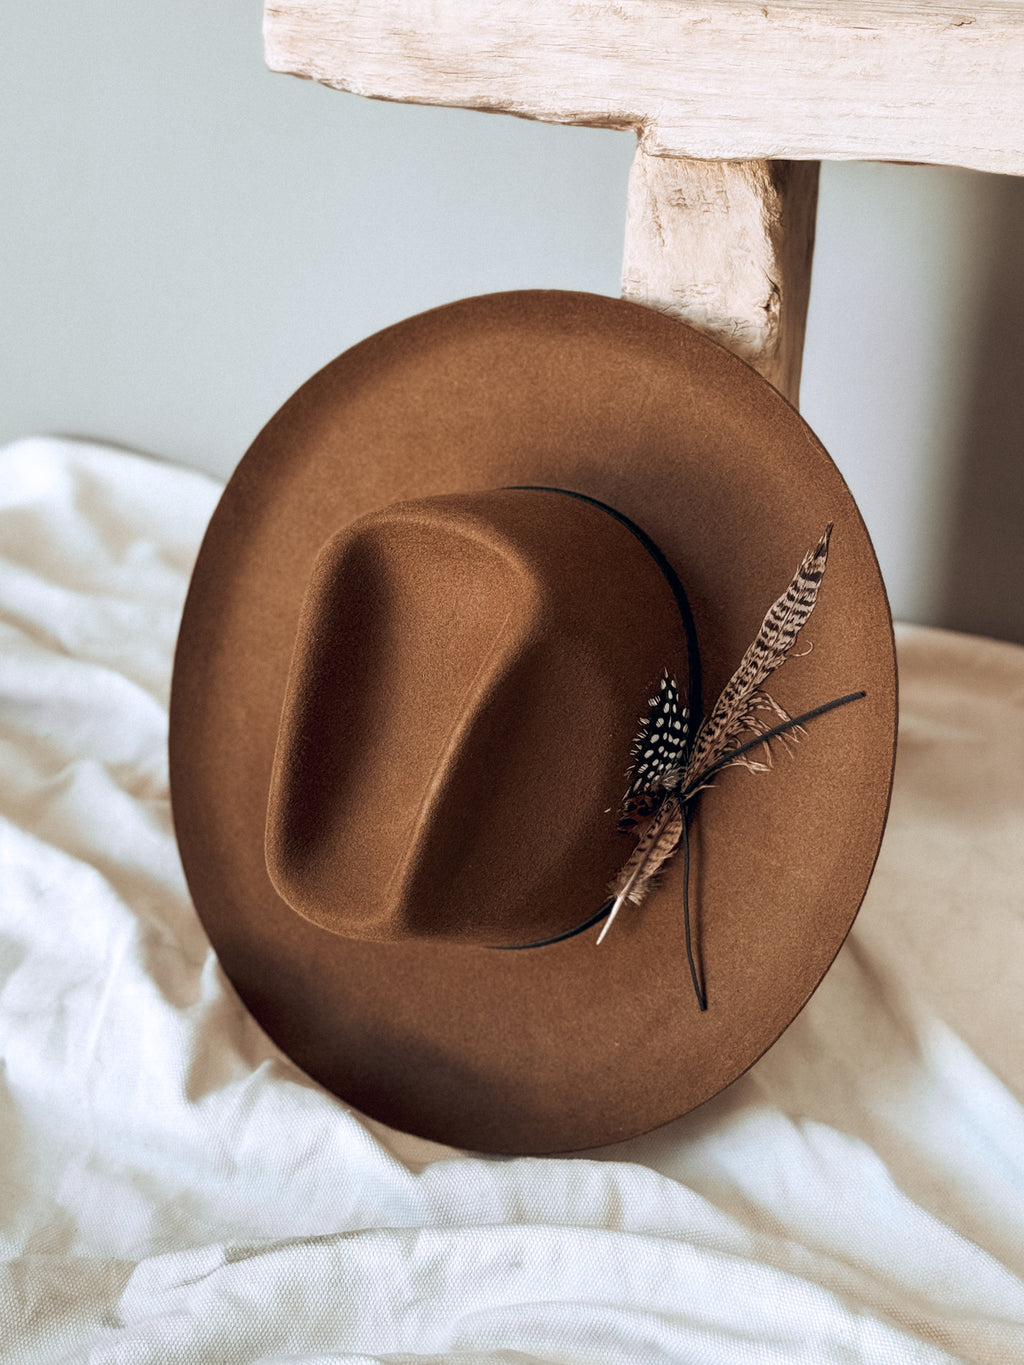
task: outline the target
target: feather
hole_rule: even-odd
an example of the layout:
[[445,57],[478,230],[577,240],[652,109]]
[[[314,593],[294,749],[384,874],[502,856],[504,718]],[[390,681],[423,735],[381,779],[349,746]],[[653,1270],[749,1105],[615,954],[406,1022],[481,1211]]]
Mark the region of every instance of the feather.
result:
[[688,709],[680,704],[678,684],[666,670],[663,674],[657,695],[649,699],[649,710],[632,745],[633,763],[627,775],[629,785],[623,803],[619,828],[628,833],[656,812],[663,795],[677,783],[682,771],[689,734]]
[[684,815],[679,801],[674,797],[667,797],[647,824],[630,858],[609,889],[614,901],[598,940],[599,944],[607,932],[619,910],[627,899],[638,905],[650,887],[652,880],[666,860],[675,851],[683,831]]
[[[712,713],[699,729],[680,784],[680,790],[687,794],[699,789],[702,777],[714,765],[719,765],[731,750],[739,747],[745,735],[763,733],[770,728],[757,713],[768,711],[784,722],[789,720],[788,714],[759,686],[790,656],[800,631],[814,608],[827,561],[829,541],[833,527],[830,522],[815,548],[805,556],[789,586],[767,612],[757,636],[724,689]],[[770,765],[770,755],[765,745],[765,761],[760,763],[745,756],[736,760],[757,771],[765,771]]]
[[[619,828],[639,834],[633,853],[610,887],[612,906],[597,942],[603,939],[620,908],[627,900],[639,905],[665,861],[674,853],[684,832],[685,807],[720,768],[737,764],[756,772],[767,772],[772,766],[771,738],[794,744],[804,732],[800,722],[819,713],[820,708],[794,719],[760,686],[791,655],[801,630],[813,610],[826,565],[832,526],[829,522],[815,548],[804,557],[788,588],[767,611],[757,636],[724,689],[710,717],[699,727],[691,750],[687,754],[688,712],[680,707],[676,683],[666,671],[636,738]],[[852,694],[834,704],[855,699]]]

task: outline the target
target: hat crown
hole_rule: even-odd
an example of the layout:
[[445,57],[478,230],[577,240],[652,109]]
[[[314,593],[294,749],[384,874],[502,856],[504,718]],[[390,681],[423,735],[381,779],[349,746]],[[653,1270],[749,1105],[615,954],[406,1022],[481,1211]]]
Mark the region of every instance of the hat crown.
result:
[[266,867],[279,895],[302,917],[342,937],[382,942],[434,938],[474,944],[511,944],[556,935],[596,911],[634,842],[616,826],[638,722],[666,667],[686,686],[686,637],[672,591],[650,554],[631,532],[603,509],[553,490],[506,489],[395,503],[352,524],[322,546],[307,585],[281,717],[267,814]]

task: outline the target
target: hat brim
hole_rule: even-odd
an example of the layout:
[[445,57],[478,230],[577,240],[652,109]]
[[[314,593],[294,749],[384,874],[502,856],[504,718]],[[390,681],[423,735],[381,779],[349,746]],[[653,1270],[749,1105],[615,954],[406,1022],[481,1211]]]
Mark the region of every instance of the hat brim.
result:
[[[698,333],[653,311],[607,297],[533,290],[465,300],[409,319],[364,341],[317,373],[274,416],[238,466],[209,525],[192,578],[176,652],[170,720],[171,781],[177,841],[194,902],[228,977],[263,1028],[311,1076],[360,1110],[399,1129],[473,1150],[527,1153],[579,1150],[631,1137],[679,1116],[717,1093],[756,1061],[799,1012],[839,950],[866,891],[886,821],[895,750],[896,676],[890,612],[871,542],[843,477],[797,412],[753,370]],[[768,775],[726,769],[700,798],[692,829],[691,898],[709,1009],[696,1009],[681,925],[682,867],[671,864],[641,910],[624,912],[600,949],[591,932],[545,949],[514,953],[416,940],[398,945],[347,941],[303,921],[276,894],[265,871],[264,826],[277,731],[302,597],[314,558],[325,540],[354,519],[397,500],[528,483],[575,489],[621,510],[659,544],[686,587],[699,635],[706,703],[712,705],[774,601],[828,522],[835,523],[828,570],[800,651],[772,678],[771,693],[792,715],[855,690],[865,698],[822,717]]]

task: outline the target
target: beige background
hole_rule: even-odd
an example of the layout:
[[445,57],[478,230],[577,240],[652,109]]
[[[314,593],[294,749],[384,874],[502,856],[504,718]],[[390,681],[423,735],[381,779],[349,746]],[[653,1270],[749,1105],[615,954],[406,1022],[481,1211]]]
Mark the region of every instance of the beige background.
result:
[[[132,5],[55,1],[5,16],[5,75],[0,87],[0,177],[5,197],[0,275],[0,441],[41,430],[111,439],[226,475],[263,421],[310,372],[360,337],[409,313],[459,296],[495,289],[550,285],[617,293],[626,178],[634,144],[630,134],[552,127],[464,112],[371,103],[264,71],[258,0]],[[898,616],[1024,640],[1024,461],[1024,344],[1016,322],[1024,309],[1024,180],[935,168],[833,163],[824,169],[801,406],[855,489],[875,540]]]

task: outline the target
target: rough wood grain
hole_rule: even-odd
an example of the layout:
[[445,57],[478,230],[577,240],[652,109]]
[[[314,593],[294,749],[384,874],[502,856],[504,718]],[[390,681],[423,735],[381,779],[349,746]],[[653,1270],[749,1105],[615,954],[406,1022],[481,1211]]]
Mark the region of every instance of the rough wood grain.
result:
[[507,112],[547,121],[638,129],[646,154],[713,159],[870,159],[928,161],[1024,175],[1024,2],[1013,0],[799,0],[781,4],[726,0],[402,0],[266,0],[265,49],[269,66],[370,97]]
[[622,295],[679,317],[718,340],[757,369],[796,405],[811,272],[819,162],[708,162],[649,156],[640,148],[630,178],[622,284]]

